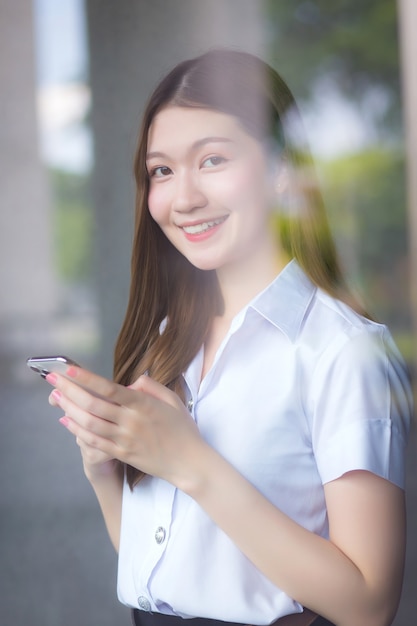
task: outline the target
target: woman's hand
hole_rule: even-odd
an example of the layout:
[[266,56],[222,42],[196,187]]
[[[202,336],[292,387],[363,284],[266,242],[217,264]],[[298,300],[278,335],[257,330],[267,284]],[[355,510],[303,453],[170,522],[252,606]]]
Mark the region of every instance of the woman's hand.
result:
[[114,465],[114,460],[122,461],[146,473],[163,478],[180,487],[193,477],[192,467],[198,456],[199,446],[204,445],[194,421],[176,394],[146,376],[142,376],[129,388],[124,387],[77,367],[70,366],[66,373],[69,378],[55,374],[48,375],[46,380],[56,387],[50,397],[52,403],[62,408],[66,412],[61,422],[76,438],[82,453],[87,476],[107,473]]
[[[94,482],[108,476],[116,469],[117,461],[102,451],[89,445],[77,436],[75,442],[79,445],[82,457],[84,470],[85,473],[90,482]],[[60,392],[54,390],[49,397],[49,404],[55,407],[59,407]],[[68,417],[64,416],[59,420],[64,426],[68,426]]]

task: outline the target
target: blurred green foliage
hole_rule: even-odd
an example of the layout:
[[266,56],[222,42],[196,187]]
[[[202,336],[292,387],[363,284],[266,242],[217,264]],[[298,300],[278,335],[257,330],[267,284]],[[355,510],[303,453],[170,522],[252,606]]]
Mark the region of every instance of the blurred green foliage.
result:
[[52,169],[49,173],[55,209],[54,220],[54,234],[56,266],[59,276],[64,283],[86,283],[92,274],[93,215],[89,193],[89,180],[87,175],[78,174]]
[[265,4],[269,35],[268,50],[270,60],[286,78],[298,98],[308,99],[322,76],[330,77],[340,93],[350,99],[360,102],[371,88],[382,90],[388,99],[387,107],[381,120],[389,129],[399,130],[401,125],[400,83],[398,41],[397,3],[393,0],[280,0],[268,0]]
[[407,223],[405,188],[405,164],[403,151],[401,91],[398,38],[397,3],[393,0],[266,0],[265,5],[269,29],[268,58],[289,83],[297,99],[307,108],[320,91],[324,81],[332,86],[333,91],[349,101],[367,124],[371,124],[369,136],[373,140],[363,152],[345,155],[318,164],[328,213],[349,280],[363,295],[366,308],[379,319],[388,323],[401,339],[403,349],[410,345],[410,323]]
[[398,151],[373,148],[354,155],[346,156],[321,164],[327,210],[338,245],[351,279],[363,293],[367,309],[396,328],[409,325],[407,254],[408,242],[404,171],[404,155]]

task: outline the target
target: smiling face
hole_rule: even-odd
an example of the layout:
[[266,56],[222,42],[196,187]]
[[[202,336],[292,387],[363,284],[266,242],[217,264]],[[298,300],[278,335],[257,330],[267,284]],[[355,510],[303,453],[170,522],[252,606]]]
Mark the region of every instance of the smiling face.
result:
[[268,216],[272,202],[273,184],[270,165],[260,142],[249,135],[234,117],[214,110],[171,106],[161,110],[155,117],[149,130],[147,154],[147,168],[150,182],[148,200],[150,214],[174,246],[195,266],[204,270],[214,269],[218,271],[239,264],[254,263],[266,254],[272,255],[271,235],[268,226]]

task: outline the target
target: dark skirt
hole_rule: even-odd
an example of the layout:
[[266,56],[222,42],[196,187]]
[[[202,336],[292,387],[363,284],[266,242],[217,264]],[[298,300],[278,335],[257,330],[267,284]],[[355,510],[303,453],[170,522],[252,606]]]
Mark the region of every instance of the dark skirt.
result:
[[[132,609],[132,624],[135,626],[244,626],[240,624],[205,618],[193,618],[185,620],[179,617],[156,613],[147,612],[142,610]],[[307,611],[306,612],[287,616],[280,618],[269,626],[336,626],[324,618]]]

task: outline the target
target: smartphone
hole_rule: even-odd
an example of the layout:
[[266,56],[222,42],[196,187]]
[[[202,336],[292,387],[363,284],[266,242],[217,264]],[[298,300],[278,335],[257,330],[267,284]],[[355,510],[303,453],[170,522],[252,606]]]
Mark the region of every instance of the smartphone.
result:
[[79,366],[75,361],[65,356],[61,355],[62,356],[46,356],[32,357],[28,358],[26,362],[28,367],[33,371],[37,373],[44,378],[50,373],[53,372],[60,374],[65,375],[67,368],[72,365]]
[[[72,365],[80,367],[80,365],[68,357],[61,355],[57,356],[41,356],[28,358],[26,362],[28,367],[34,372],[39,374],[42,378],[46,378],[47,375],[52,372],[66,376],[66,371],[68,367]],[[112,404],[118,404],[115,402],[111,401],[83,385],[71,378],[68,379],[96,397],[103,399]]]

